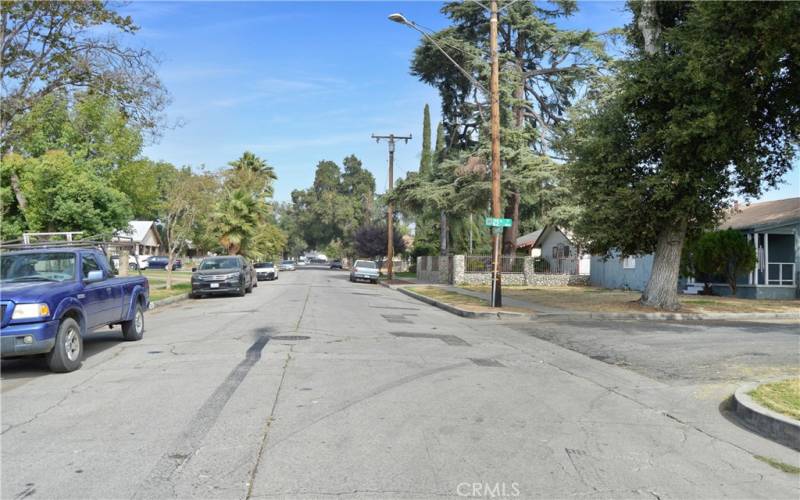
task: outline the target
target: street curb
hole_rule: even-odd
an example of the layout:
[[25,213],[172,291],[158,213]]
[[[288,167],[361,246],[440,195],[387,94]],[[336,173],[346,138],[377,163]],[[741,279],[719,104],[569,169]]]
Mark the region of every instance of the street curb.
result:
[[569,313],[537,313],[530,316],[531,319],[543,318],[554,319],[563,319],[567,320],[576,319],[649,320],[688,321],[719,320],[742,320],[765,319],[795,319],[800,320],[800,314],[796,313],[709,313],[705,314],[695,313],[609,313],[587,312],[571,312]]
[[752,399],[748,393],[758,387],[759,383],[749,383],[741,386],[736,390],[733,400],[735,412],[745,425],[756,433],[790,448],[796,451],[800,451],[800,422],[771,410],[761,405]]
[[185,300],[189,298],[189,293],[183,294],[165,298],[154,302],[151,302],[149,308],[153,309],[161,307]]
[[[403,287],[392,288],[408,296],[456,315],[467,318],[480,318],[487,319],[510,318],[525,318],[527,315],[521,313],[505,312],[489,313],[491,312],[480,312],[468,311],[411,291]],[[389,285],[383,285],[390,289]]]

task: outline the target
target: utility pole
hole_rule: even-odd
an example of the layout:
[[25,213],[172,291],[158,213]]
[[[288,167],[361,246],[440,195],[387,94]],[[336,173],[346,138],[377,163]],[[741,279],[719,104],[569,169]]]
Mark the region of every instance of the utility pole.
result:
[[[501,217],[500,194],[501,164],[500,159],[500,122],[499,91],[499,62],[497,37],[498,29],[498,9],[497,0],[491,0],[490,37],[491,77],[490,82],[491,118],[492,188],[491,186],[492,217],[496,219]],[[501,234],[498,227],[492,227],[493,234],[492,259],[493,265],[492,278],[491,307],[502,307],[500,251],[500,244]]]
[[[393,169],[395,146],[395,140],[402,140],[406,143],[413,138],[411,135],[405,136],[396,136],[393,134],[386,136],[379,136],[372,133],[372,137],[378,143],[382,139],[387,140],[389,153],[388,174],[388,188],[387,193],[391,193],[393,189]],[[394,252],[393,237],[393,203],[389,200],[387,210],[387,272],[389,281],[393,279],[393,256]]]
[[[491,109],[491,140],[492,172],[491,205],[492,216],[495,221],[501,218],[500,180],[501,176],[500,147],[499,67],[498,44],[497,40],[498,28],[498,5],[497,0],[491,0],[490,9],[490,47],[491,69],[490,89],[488,93],[483,85],[474,76],[459,65],[432,36],[424,31],[422,27],[407,19],[401,13],[395,13],[388,16],[389,20],[405,25],[419,32],[434,46],[471,82],[484,93],[490,95]],[[502,307],[501,280],[501,251],[500,247],[501,235],[500,227],[492,226],[492,276],[491,307]],[[503,7],[504,11],[519,0],[508,0]],[[484,4],[477,0],[471,0],[482,7],[486,8]]]

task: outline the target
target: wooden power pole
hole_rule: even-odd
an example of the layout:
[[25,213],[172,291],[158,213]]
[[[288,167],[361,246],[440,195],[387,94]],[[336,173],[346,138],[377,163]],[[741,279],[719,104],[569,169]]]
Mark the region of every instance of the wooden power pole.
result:
[[[491,140],[492,174],[491,199],[492,217],[498,220],[501,216],[500,193],[501,170],[500,153],[500,118],[499,95],[499,62],[497,37],[498,31],[498,7],[497,0],[491,0],[490,35],[491,76],[490,83]],[[498,227],[492,227],[492,266],[492,288],[491,307],[502,307],[501,278],[501,255],[500,244],[501,234]]]
[[[382,139],[387,140],[389,152],[388,173],[388,188],[387,193],[391,193],[393,189],[393,169],[395,146],[395,140],[402,140],[406,143],[413,138],[411,135],[405,136],[397,136],[393,134],[386,136],[381,136],[372,134],[372,138],[378,142]],[[389,200],[387,208],[387,272],[389,281],[393,279],[393,256],[394,252],[393,237],[393,203]]]

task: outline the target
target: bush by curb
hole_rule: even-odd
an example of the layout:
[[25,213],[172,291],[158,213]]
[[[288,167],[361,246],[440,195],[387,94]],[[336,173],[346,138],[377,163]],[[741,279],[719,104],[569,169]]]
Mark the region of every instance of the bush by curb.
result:
[[796,451],[800,451],[800,422],[764,407],[752,399],[748,394],[760,384],[754,383],[749,383],[741,386],[735,392],[733,401],[735,414],[750,428],[761,435],[790,448]]

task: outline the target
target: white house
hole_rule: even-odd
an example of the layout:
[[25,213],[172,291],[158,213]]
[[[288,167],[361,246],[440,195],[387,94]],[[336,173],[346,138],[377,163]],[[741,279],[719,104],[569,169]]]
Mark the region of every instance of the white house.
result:
[[560,274],[581,274],[588,275],[590,271],[591,256],[583,251],[573,240],[571,233],[556,226],[550,225],[540,230],[520,236],[516,242],[517,248],[525,250],[530,256],[542,259],[540,266],[546,266],[539,271]]
[[144,256],[162,255],[162,242],[155,226],[155,221],[139,221],[135,220],[129,222],[129,228],[118,232],[120,239],[126,239],[130,238],[135,246],[133,252],[135,255]]

